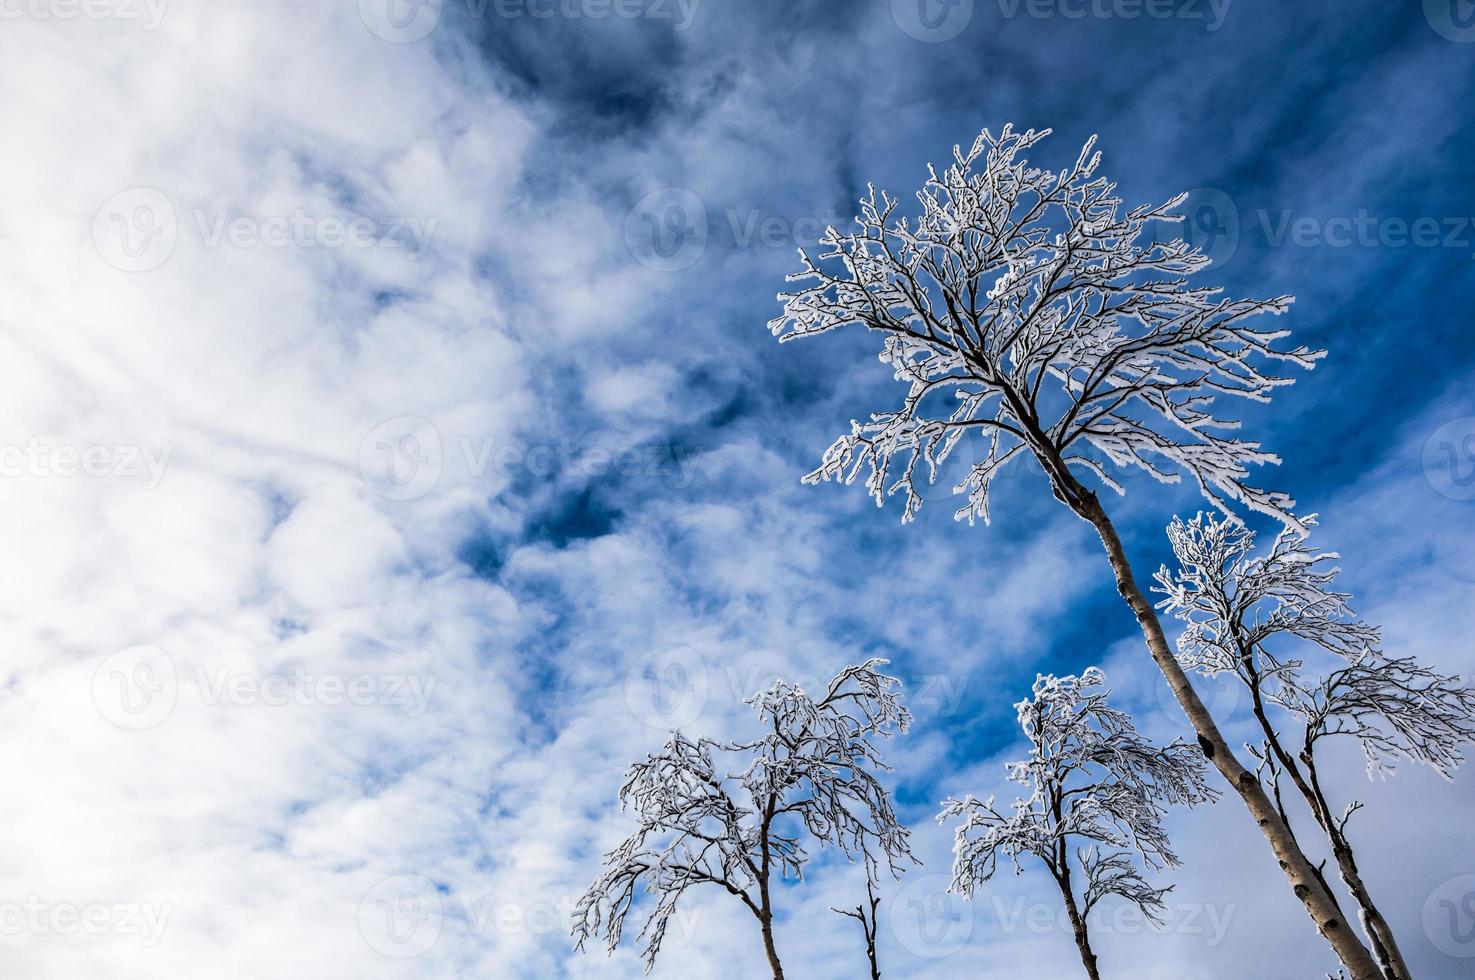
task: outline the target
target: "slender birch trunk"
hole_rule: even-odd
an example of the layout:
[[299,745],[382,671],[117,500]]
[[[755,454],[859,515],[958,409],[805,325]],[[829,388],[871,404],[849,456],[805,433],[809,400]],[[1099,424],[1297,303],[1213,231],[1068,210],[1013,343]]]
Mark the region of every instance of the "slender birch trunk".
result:
[[1391,928],[1376,906],[1361,876],[1350,843],[1338,826],[1320,786],[1313,761],[1303,755],[1308,767],[1312,809],[1326,830],[1342,878],[1353,898],[1357,902],[1364,930],[1372,943],[1373,951],[1388,980],[1411,980],[1411,974],[1397,943]]
[[[1339,828],[1317,778],[1315,761],[1309,748],[1303,749],[1299,757],[1306,767],[1305,774],[1285,749],[1269,720],[1259,686],[1259,674],[1251,667],[1251,689],[1253,712],[1266,738],[1267,746],[1302,796],[1331,845],[1341,878],[1359,909],[1359,917],[1373,954],[1386,980],[1411,980],[1411,974],[1387,922],[1375,905],[1358,869],[1350,843]],[[1241,650],[1241,656],[1248,658],[1249,652]]]

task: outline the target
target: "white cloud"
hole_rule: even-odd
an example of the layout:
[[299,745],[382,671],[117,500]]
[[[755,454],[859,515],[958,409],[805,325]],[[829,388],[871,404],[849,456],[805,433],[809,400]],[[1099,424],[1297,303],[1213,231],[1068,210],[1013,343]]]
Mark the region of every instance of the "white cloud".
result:
[[[1052,624],[1103,578],[1082,526],[1021,511],[998,528],[889,536],[895,509],[876,513],[857,488],[799,488],[792,452],[823,447],[820,419],[762,438],[740,428],[679,473],[661,471],[624,483],[584,469],[509,494],[526,470],[489,464],[466,446],[622,448],[669,440],[726,397],[707,377],[683,391],[691,365],[738,377],[758,367],[712,297],[740,290],[738,270],[778,268],[790,249],[719,250],[691,281],[639,266],[622,240],[623,207],[655,187],[688,182],[716,216],[765,206],[779,176],[806,188],[790,223],[828,206],[832,173],[803,177],[804,140],[770,146],[752,134],[777,116],[752,85],[626,144],[571,151],[551,108],[515,99],[448,23],[421,43],[389,44],[365,29],[355,3],[260,2],[236,6],[170,0],[155,31],[121,21],[16,19],[0,35],[0,84],[7,93],[0,222],[0,446],[104,453],[111,469],[97,477],[30,470],[0,479],[0,640],[8,656],[0,681],[0,903],[139,905],[165,923],[156,943],[130,933],[0,932],[0,963],[22,976],[219,977],[639,976],[634,954],[571,956],[562,915],[626,825],[614,806],[622,765],[658,744],[664,722],[640,701],[652,658],[676,648],[693,731],[720,734],[750,723],[740,698],[773,676],[820,679],[859,654],[893,655],[900,671],[975,702],[1046,655]],[[1106,939],[1106,962],[1139,964],[1150,940],[1157,975],[1243,975],[1247,964],[1318,972],[1325,960],[1269,864],[1239,861],[1253,828],[1227,803],[1184,827],[1183,900],[1236,903],[1225,944],[1207,951],[1199,934]],[[1368,606],[1400,641],[1465,670],[1459,584],[1444,580],[1468,558],[1440,529],[1402,527],[1398,560],[1384,575],[1385,548],[1343,546],[1375,570]],[[968,948],[933,960],[883,933],[887,973],[915,976],[1054,974],[1076,968],[1067,936],[999,932],[991,907],[949,911],[976,921]],[[1412,774],[1374,792],[1390,832],[1401,800],[1417,800],[1432,844],[1414,859],[1378,859],[1371,873],[1402,901],[1404,931],[1461,840],[1455,791]],[[860,964],[854,924],[827,911],[854,891],[856,869],[825,863],[778,928],[796,976],[850,975]],[[668,948],[662,976],[750,977],[761,968],[745,911],[715,895],[692,906],[698,932]],[[520,537],[554,495],[588,488],[608,512],[609,532],[558,547]],[[1392,463],[1332,507],[1371,528],[1419,484]],[[892,750],[904,776],[930,788],[960,756],[941,729],[921,727]],[[1117,689],[1150,712],[1156,675],[1126,666],[1140,651],[1129,641],[1114,658]],[[913,817],[929,874],[945,869],[948,839],[919,803]],[[454,556],[479,531],[495,538],[497,581],[476,577]],[[947,774],[950,792],[998,775],[993,759]],[[108,656],[141,644],[163,652],[145,665]],[[116,698],[148,699],[141,731]],[[673,294],[685,305],[680,324],[661,319]],[[163,464],[123,471],[120,452]],[[338,227],[362,230],[367,242],[338,243]],[[1436,554],[1422,574],[1407,573],[1423,548]],[[901,554],[888,569],[868,565],[871,553]],[[414,485],[385,484],[386,464]],[[695,73],[735,69],[708,58]],[[892,30],[883,9],[866,29]]]

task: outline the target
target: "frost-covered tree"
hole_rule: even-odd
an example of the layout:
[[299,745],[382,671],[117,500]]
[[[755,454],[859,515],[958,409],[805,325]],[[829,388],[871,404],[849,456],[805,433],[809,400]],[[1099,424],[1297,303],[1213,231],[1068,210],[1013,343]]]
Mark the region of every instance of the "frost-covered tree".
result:
[[[1328,796],[1328,779],[1318,749],[1334,737],[1354,738],[1363,750],[1369,776],[1390,774],[1399,757],[1427,765],[1447,778],[1462,761],[1461,746],[1475,738],[1475,693],[1457,677],[1440,674],[1407,657],[1390,657],[1381,652],[1379,629],[1359,619],[1349,606],[1350,596],[1333,588],[1338,554],[1314,550],[1304,537],[1282,530],[1264,554],[1255,554],[1254,534],[1235,522],[1201,514],[1189,521],[1175,519],[1167,530],[1179,567],[1174,573],[1165,566],[1156,575],[1162,606],[1187,624],[1178,644],[1183,664],[1208,676],[1233,674],[1247,690],[1263,738],[1255,752],[1262,776],[1288,824],[1281,791],[1282,778],[1289,781],[1305,803],[1329,845],[1341,877],[1356,904],[1365,934],[1388,980],[1409,980],[1410,974],[1390,926],[1373,901],[1348,835],[1348,823],[1363,804],[1353,800],[1338,814]],[[1302,522],[1314,527],[1314,516]]]
[[754,917],[775,980],[784,976],[773,933],[775,887],[781,878],[802,878],[809,856],[806,844],[838,848],[848,859],[861,861],[870,881],[883,866],[896,875],[912,860],[908,830],[900,824],[880,774],[890,771],[880,755],[879,742],[908,729],[911,715],[899,700],[900,680],[877,670],[888,661],[874,659],[838,672],[818,699],[793,684],[781,682],[747,700],[757,711],[760,736],[746,741],[720,742],[673,733],[662,750],[631,766],[619,795],[623,808],[635,811],[638,827],[605,857],[605,869],[576,904],[573,929],[577,948],[601,932],[611,953],[620,943],[626,917],[647,892],[651,903],[639,935],[647,970],[653,966],[678,903],[695,886],[714,886],[743,904]]
[[1115,895],[1137,906],[1151,922],[1158,923],[1168,890],[1150,884],[1143,873],[1179,865],[1161,823],[1170,805],[1196,806],[1218,796],[1205,785],[1206,762],[1196,747],[1177,740],[1165,746],[1155,746],[1142,737],[1127,714],[1108,706],[1104,673],[1093,666],[1078,676],[1039,676],[1030,698],[1015,705],[1030,748],[1028,758],[1008,764],[1008,778],[1029,792],[1001,810],[991,795],[985,802],[972,797],[946,800],[938,820],[962,819],[955,829],[953,889],[969,899],[995,876],[1002,855],[1020,873],[1022,857],[1034,857],[1048,870],[1060,891],[1085,970],[1092,980],[1099,980],[1097,958],[1090,943],[1088,919],[1098,902]]
[[1093,526],[1102,541],[1119,591],[1138,621],[1147,645],[1213,764],[1242,798],[1303,905],[1354,980],[1375,980],[1381,974],[1256,777],[1236,758],[1175,658],[1153,605],[1137,582],[1119,534],[1092,483],[1122,492],[1114,471],[1140,471],[1166,483],[1188,478],[1218,507],[1255,509],[1297,527],[1289,497],[1248,483],[1251,467],[1278,461],[1257,443],[1233,437],[1236,422],[1215,414],[1215,401],[1224,396],[1262,403],[1292,379],[1272,373],[1271,365],[1311,368],[1321,353],[1282,344],[1287,332],[1260,326],[1262,315],[1283,313],[1292,298],[1230,299],[1216,288],[1189,284],[1210,260],[1191,245],[1161,233],[1184,198],[1126,209],[1098,168],[1093,138],[1070,167],[1057,172],[1032,167],[1021,157],[1049,132],[1006,128],[999,136],[985,131],[942,172],[930,167],[915,220],[898,215],[899,200],[871,188],[849,230],[827,229],[816,256],[800,251],[802,268],[788,279],[803,286],[780,296],[785,310],[769,326],[785,342],[853,326],[881,334],[881,358],[908,387],[900,406],[858,421],[829,448],[808,481],[852,481],[863,470],[877,503],[902,493],[907,521],[921,504],[915,481],[934,479],[940,462],[963,450],[976,461],[953,491],[964,498],[957,517],[988,520],[991,482],[1011,461],[1027,455],[1042,468],[1055,498]]

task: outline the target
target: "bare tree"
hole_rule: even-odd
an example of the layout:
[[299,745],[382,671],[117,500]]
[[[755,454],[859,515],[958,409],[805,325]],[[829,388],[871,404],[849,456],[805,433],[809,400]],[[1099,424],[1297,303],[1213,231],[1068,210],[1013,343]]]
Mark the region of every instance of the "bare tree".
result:
[[1291,379],[1268,372],[1269,362],[1309,369],[1322,353],[1279,345],[1287,332],[1255,327],[1258,317],[1287,310],[1291,297],[1238,301],[1187,280],[1210,260],[1187,242],[1152,234],[1163,222],[1180,221],[1181,194],[1164,204],[1123,210],[1113,184],[1095,174],[1100,159],[1089,140],[1073,166],[1057,173],[1029,166],[1021,156],[1049,132],[1006,128],[997,138],[986,130],[941,173],[930,167],[915,222],[895,215],[898,200],[872,187],[850,232],[828,228],[815,258],[800,250],[802,269],[788,278],[805,286],[780,296],[786,307],[769,326],[784,342],[854,325],[883,334],[881,357],[909,387],[900,409],[873,414],[832,445],[807,481],[852,481],[862,468],[879,506],[889,494],[905,493],[904,521],[921,505],[913,481],[935,477],[937,468],[965,439],[974,441],[978,461],[954,491],[967,497],[956,516],[987,521],[991,481],[1012,459],[1028,454],[1043,468],[1054,497],[1092,525],[1102,540],[1119,591],[1135,616],[1151,653],[1197,733],[1202,749],[1242,798],[1310,917],[1355,980],[1377,980],[1379,971],[1257,778],[1235,757],[1174,656],[1152,604],[1138,584],[1117,530],[1087,479],[1122,492],[1111,468],[1141,471],[1168,483],[1187,475],[1217,508],[1248,507],[1297,526],[1290,497],[1249,485],[1249,467],[1278,461],[1256,443],[1230,437],[1237,423],[1211,413],[1219,395],[1262,402]]
[[877,912],[881,899],[876,895],[872,876],[868,874],[866,879],[867,899],[865,903],[859,904],[853,909],[831,909],[839,914],[856,919],[861,925],[865,942],[871,980],[880,980],[880,973],[877,949]]
[[[907,730],[911,716],[897,697],[901,681],[878,670],[886,661],[875,659],[840,670],[817,701],[797,686],[780,682],[747,701],[756,709],[763,735],[747,741],[723,743],[673,733],[663,750],[632,766],[620,793],[622,807],[635,810],[638,828],[605,857],[605,869],[576,904],[573,929],[577,949],[601,931],[611,953],[621,941],[625,919],[636,903],[640,886],[655,899],[639,935],[647,971],[653,966],[678,903],[692,886],[714,885],[742,903],[756,919],[774,980],[785,976],[774,940],[774,885],[777,879],[801,878],[809,856],[804,842],[839,848],[851,860],[861,860],[870,881],[883,863],[895,875],[912,860],[908,830],[898,822],[891,799],[877,774],[890,771],[879,754],[878,741]],[[729,772],[716,760],[729,756],[746,767]]]
[[[1194,806],[1218,798],[1204,783],[1206,764],[1197,748],[1177,740],[1160,748],[1149,743],[1137,731],[1128,714],[1108,707],[1104,673],[1093,666],[1077,677],[1042,675],[1035,682],[1031,698],[1016,704],[1019,720],[1031,747],[1028,759],[1008,764],[1008,779],[1029,789],[1029,797],[1017,798],[1010,810],[1000,811],[993,800],[947,799],[939,819],[963,818],[955,833],[953,888],[968,899],[995,875],[1001,854],[1020,872],[1022,855],[1034,856],[1047,868],[1060,890],[1086,974],[1094,980],[1100,976],[1088,929],[1089,913],[1107,896],[1117,895],[1140,908],[1149,921],[1160,923],[1167,888],[1153,887],[1142,873],[1179,865],[1161,822],[1169,805]],[[1074,878],[1077,870],[1082,877],[1079,898]]]
[[[1389,924],[1375,904],[1360,871],[1347,831],[1349,820],[1364,804],[1352,800],[1339,815],[1329,801],[1318,746],[1337,735],[1356,738],[1366,756],[1368,776],[1389,774],[1399,756],[1427,765],[1447,778],[1462,760],[1461,745],[1475,738],[1475,693],[1455,677],[1438,674],[1409,658],[1391,658],[1381,653],[1379,630],[1356,617],[1347,594],[1333,590],[1338,554],[1313,550],[1304,538],[1282,530],[1264,555],[1254,555],[1254,534],[1233,522],[1201,514],[1189,522],[1176,518],[1167,530],[1179,567],[1175,574],[1164,567],[1156,575],[1164,607],[1187,624],[1178,644],[1183,664],[1209,676],[1232,673],[1246,688],[1264,740],[1254,751],[1262,774],[1279,806],[1281,778],[1288,778],[1305,802],[1331,849],[1341,877],[1357,906],[1365,934],[1387,980],[1409,980],[1410,972]],[[1300,733],[1300,743],[1280,732],[1270,713],[1286,713]],[[1308,671],[1304,659],[1290,655],[1287,645],[1327,662]]]

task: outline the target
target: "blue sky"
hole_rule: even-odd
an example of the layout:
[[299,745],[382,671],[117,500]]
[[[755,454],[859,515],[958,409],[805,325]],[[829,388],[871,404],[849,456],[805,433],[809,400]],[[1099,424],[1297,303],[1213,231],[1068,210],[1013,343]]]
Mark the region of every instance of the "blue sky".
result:
[[[1030,466],[1002,478],[991,527],[960,525],[939,487],[910,526],[855,487],[799,485],[850,419],[895,405],[901,393],[863,334],[779,346],[767,330],[797,248],[848,215],[869,180],[908,199],[927,171],[986,126],[1053,127],[1033,162],[1065,166],[1093,133],[1128,204],[1190,193],[1191,232],[1218,261],[1205,275],[1237,295],[1297,295],[1285,325],[1329,356],[1268,406],[1242,412],[1247,431],[1285,458],[1261,478],[1323,516],[1319,543],[1343,553],[1344,583],[1395,649],[1471,673],[1475,431],[1469,296],[1475,281],[1475,30],[1466,1],[1324,3],[891,0],[804,4],[580,0],[104,3],[84,17],[57,0],[33,0],[0,33],[0,96],[13,150],[0,163],[4,183],[0,515],[13,555],[0,592],[0,628],[13,658],[0,685],[4,780],[0,960],[14,976],[194,976],[205,961],[222,977],[638,977],[636,955],[570,952],[565,912],[629,824],[614,801],[623,768],[678,724],[693,734],[737,734],[751,721],[740,699],[778,676],[813,683],[866,656],[887,656],[908,683],[919,724],[892,747],[898,795],[926,865],[888,891],[882,966],[894,977],[1061,976],[1077,969],[1068,932],[1011,920],[1009,909],[1047,908],[1049,889],[1027,875],[968,907],[942,894],[951,836],[931,819],[943,796],[995,792],[1015,745],[1013,707],[1037,673],[1104,665],[1118,698],[1155,738],[1183,734],[1087,527],[1055,504]],[[1184,861],[1166,934],[1107,922],[1100,938],[1104,971],[1146,977],[1318,977],[1333,965],[1234,800],[1173,822]],[[1412,769],[1372,786],[1348,757],[1345,790],[1366,796],[1367,871],[1422,977],[1460,976],[1473,952],[1427,911],[1475,881],[1467,824],[1475,790]],[[854,976],[861,965],[852,923],[826,911],[854,894],[859,872],[823,856],[777,926],[795,976]],[[744,911],[705,895],[655,975],[748,978],[762,967]],[[1164,524],[1201,506],[1190,491],[1134,479],[1113,506],[1142,579],[1168,557]],[[109,929],[68,934],[45,916],[12,930],[6,908],[107,906]],[[1233,741],[1248,735],[1233,691],[1211,690]],[[154,935],[118,923],[129,904],[165,923]],[[918,933],[912,901],[941,912],[941,933]],[[79,477],[64,455],[92,450],[100,469]],[[394,932],[404,895],[423,917]]]

